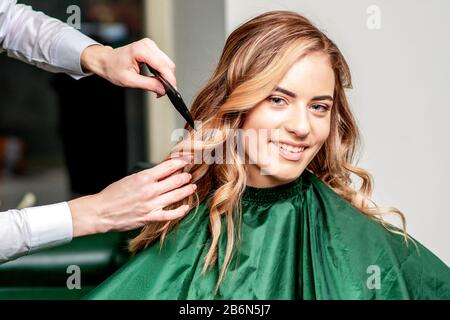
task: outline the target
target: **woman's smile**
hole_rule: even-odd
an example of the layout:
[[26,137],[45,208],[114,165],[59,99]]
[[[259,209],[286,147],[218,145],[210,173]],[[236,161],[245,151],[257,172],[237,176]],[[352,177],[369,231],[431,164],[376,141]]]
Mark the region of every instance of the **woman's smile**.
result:
[[262,134],[257,134],[252,142],[256,147],[247,147],[245,151],[251,163],[247,166],[248,174],[247,184],[251,186],[268,187],[283,184],[294,180],[300,176],[319,151],[329,136],[334,87],[335,82],[334,73],[331,67],[328,56],[320,52],[314,52],[303,57],[293,64],[283,78],[266,98],[248,112],[242,129],[253,132],[269,131],[270,135],[263,139]]
[[280,141],[269,141],[269,142],[272,146],[272,147],[276,148],[276,152],[282,157],[287,160],[292,161],[298,161],[302,159],[303,159],[303,155],[307,148],[308,148],[306,144],[302,144],[290,142]]

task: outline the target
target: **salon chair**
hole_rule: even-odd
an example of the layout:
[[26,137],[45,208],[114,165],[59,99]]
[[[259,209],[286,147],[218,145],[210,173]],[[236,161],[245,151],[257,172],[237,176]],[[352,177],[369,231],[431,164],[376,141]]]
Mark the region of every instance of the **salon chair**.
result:
[[[109,233],[74,239],[70,244],[41,251],[4,264],[0,266],[0,300],[19,299],[78,299],[98,285],[127,261],[129,255],[126,249],[126,239],[132,236],[128,233]],[[79,288],[71,276],[76,276],[79,274]],[[79,269],[75,271],[74,266]]]

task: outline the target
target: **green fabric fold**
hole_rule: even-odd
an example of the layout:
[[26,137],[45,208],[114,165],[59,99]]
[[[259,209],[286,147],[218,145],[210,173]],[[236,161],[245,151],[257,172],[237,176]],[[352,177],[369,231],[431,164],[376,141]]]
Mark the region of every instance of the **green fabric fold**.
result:
[[226,248],[226,220],[223,221],[218,253],[218,263],[201,276],[204,259],[211,242],[207,201],[203,201],[197,209],[192,210],[168,236],[161,250],[159,240],[132,259],[98,287],[88,294],[84,299],[450,299],[450,268],[430,251],[416,241],[417,247],[410,241],[406,245],[402,236],[388,231],[380,224],[367,217],[343,199],[311,172],[305,170],[297,180],[281,186],[263,189],[246,187],[242,199],[242,212],[241,239],[217,294],[213,292],[222,266]]

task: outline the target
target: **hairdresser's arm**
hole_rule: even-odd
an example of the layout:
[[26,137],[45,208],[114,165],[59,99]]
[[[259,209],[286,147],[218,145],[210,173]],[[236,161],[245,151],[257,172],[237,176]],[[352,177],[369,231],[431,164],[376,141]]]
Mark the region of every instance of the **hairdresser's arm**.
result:
[[185,198],[194,192],[196,186],[189,184],[190,176],[186,173],[175,173],[186,165],[189,161],[178,159],[171,159],[155,167],[132,175],[112,184],[98,194],[52,205],[0,212],[0,263],[6,262],[27,254],[46,248],[67,243],[76,237],[112,231],[126,231],[141,227],[152,221],[166,221],[180,218],[188,212],[187,207],[181,206],[172,210],[162,210],[167,206]]
[[98,43],[66,24],[56,19],[50,17],[41,12],[36,12],[29,6],[21,4],[17,4],[15,0],[0,0],[0,51],[5,50],[9,56],[20,60],[51,72],[64,72],[69,74],[76,79],[87,75],[81,68],[80,59],[82,52],[88,47]]
[[161,83],[153,77],[144,76],[140,74],[140,65],[145,62],[158,70],[164,78],[168,80],[172,85],[176,87],[176,80],[174,75],[175,69],[175,65],[171,60],[151,39],[146,38],[120,48],[114,49],[108,46],[94,45],[85,49],[81,57],[81,64],[85,72],[92,72],[104,78],[117,85],[134,88],[138,88],[152,91],[160,95],[165,95],[165,90]]
[[118,85],[149,90],[161,95],[165,94],[164,88],[160,82],[154,78],[140,75],[140,63],[146,63],[157,69],[171,83],[176,87],[175,73],[175,65],[165,53],[161,51],[153,41],[147,38],[117,49],[102,45],[66,24],[41,12],[36,12],[29,6],[17,4],[15,0],[0,0],[0,52],[5,50],[9,56],[52,72],[64,72],[77,79],[94,73]]
[[188,184],[191,179],[191,175],[187,173],[176,173],[190,162],[189,160],[171,159],[157,166],[126,177],[119,181],[112,184],[97,194],[69,201],[69,206],[72,213],[74,237],[113,231],[127,231],[141,227],[152,221],[164,221],[176,219],[187,213],[188,206],[181,206],[172,210],[163,210],[164,207],[177,202],[192,194],[195,190],[196,186],[192,184]]

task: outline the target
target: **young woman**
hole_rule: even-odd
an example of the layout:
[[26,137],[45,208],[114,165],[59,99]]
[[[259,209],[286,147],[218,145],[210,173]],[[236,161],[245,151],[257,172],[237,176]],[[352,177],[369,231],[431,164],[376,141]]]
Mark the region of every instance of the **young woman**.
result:
[[[195,99],[191,111],[202,133],[192,146],[192,137],[199,133],[191,131],[173,150],[172,155],[186,150],[197,156],[189,171],[198,186],[196,194],[182,201],[192,207],[192,212],[178,221],[149,224],[130,244],[131,251],[139,254],[87,296],[91,299],[427,299],[450,298],[450,269],[432,253],[405,233],[403,213],[394,208],[379,208],[371,201],[372,183],[370,174],[352,164],[359,140],[359,134],[343,88],[351,88],[350,71],[344,58],[334,43],[305,18],[293,12],[277,11],[263,14],[240,26],[228,38],[217,68],[208,83]],[[404,224],[398,229],[384,221],[382,216],[387,213],[397,214]],[[355,191],[351,186],[351,173],[362,179],[361,189]],[[197,157],[199,151],[204,152],[200,162]],[[216,134],[205,133],[212,128]],[[229,140],[238,142],[230,145]]]

